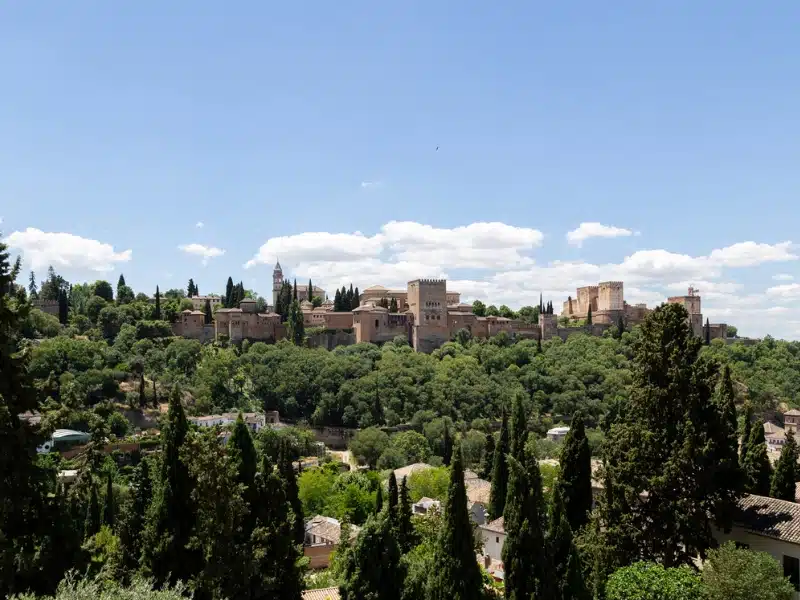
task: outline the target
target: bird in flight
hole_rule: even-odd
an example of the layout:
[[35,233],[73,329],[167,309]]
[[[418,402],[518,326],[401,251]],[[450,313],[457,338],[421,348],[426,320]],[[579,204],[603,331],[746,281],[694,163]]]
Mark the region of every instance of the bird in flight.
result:
[[439,150],[439,146],[437,144],[436,149],[437,152]]

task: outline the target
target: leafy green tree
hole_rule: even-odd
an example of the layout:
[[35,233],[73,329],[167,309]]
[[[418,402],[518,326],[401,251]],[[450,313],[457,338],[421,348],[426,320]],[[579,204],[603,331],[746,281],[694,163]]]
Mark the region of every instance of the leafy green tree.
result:
[[158,285],[157,287],[155,297],[154,320],[160,320],[162,316],[161,313],[161,296],[160,291]]
[[423,497],[427,497],[435,499],[442,499],[446,496],[449,484],[449,473],[447,467],[439,467],[415,471],[408,478],[408,484],[410,496],[412,501],[418,501]]
[[548,597],[548,591],[554,587],[555,581],[548,567],[547,550],[544,532],[544,523],[546,512],[542,490],[541,477],[536,457],[532,453],[523,451],[521,464],[513,455],[508,458],[510,473],[506,505],[504,515],[504,525],[507,536],[502,549],[502,555],[505,571],[505,583],[506,597],[510,600],[521,600],[534,597]]
[[119,289],[127,285],[124,277],[124,274],[120,274],[117,284],[117,289],[119,292]]
[[606,600],[702,600],[704,596],[700,578],[693,569],[685,565],[673,568],[666,568],[660,564],[645,562],[638,562],[620,569],[613,573],[606,586]]
[[142,553],[142,534],[146,521],[146,513],[152,499],[152,484],[150,479],[149,464],[147,460],[141,460],[134,473],[130,488],[131,495],[122,512],[119,529],[119,554],[117,560],[124,574],[129,575],[137,571]]
[[739,453],[740,463],[743,467],[748,450],[752,427],[753,415],[753,408],[749,401],[746,401],[744,405],[741,439],[740,449]]
[[474,300],[472,307],[472,312],[477,316],[481,317],[486,316],[486,307],[484,303],[479,300]]
[[794,502],[796,493],[796,482],[798,479],[798,446],[795,437],[792,432],[787,432],[786,440],[782,448],[780,456],[776,464],[771,483],[770,496],[787,501]]
[[291,305],[289,312],[288,322],[288,336],[296,346],[302,345],[305,337],[304,328],[304,318],[298,302],[294,300]]
[[709,346],[711,341],[710,336],[710,326],[708,318],[707,319],[705,324],[704,331],[705,345]]
[[310,302],[314,301],[313,300],[313,287],[311,279],[309,279],[307,290],[307,297],[306,299]]
[[378,599],[383,600],[400,600],[402,596],[405,571],[401,558],[401,554],[392,525],[392,521],[386,512],[369,519],[360,533],[348,557],[342,584],[339,589],[342,600]]
[[384,506],[384,502],[382,490],[382,486],[380,484],[376,490],[375,503],[374,510],[375,514],[379,514],[383,510]]
[[194,297],[196,295],[195,290],[194,282],[192,278],[190,278],[187,287],[187,297],[190,298]]
[[[154,588],[153,583],[145,579],[137,578],[127,587],[112,581],[106,581],[101,578],[93,579],[82,579],[75,577],[67,577],[60,584],[53,600],[184,600],[189,590],[182,583],[170,589]],[[27,593],[19,596],[12,596],[11,600],[37,600],[36,595]]]
[[705,594],[704,598],[708,600],[791,600],[794,596],[794,587],[783,574],[781,566],[770,554],[737,548],[733,542],[727,542],[717,549],[711,550],[702,570],[702,581]]
[[333,312],[342,312],[342,299],[341,292],[338,288],[335,293],[334,299]]
[[472,525],[468,511],[461,448],[455,447],[450,477],[450,485],[444,507],[444,521],[434,553],[433,564],[428,584],[429,600],[479,600],[483,595],[481,576],[475,556],[475,548]]
[[378,428],[372,427],[356,432],[350,443],[350,450],[355,458],[362,464],[366,464],[373,470],[381,454],[385,451],[389,444],[389,438],[387,434]]
[[489,511],[493,518],[497,518],[503,515],[507,496],[509,475],[507,459],[510,449],[510,445],[508,425],[508,420],[504,407],[502,413],[502,423],[498,442],[494,454],[494,462],[491,482],[490,505]]
[[397,313],[398,311],[398,305],[397,301],[395,297],[392,297],[389,306],[389,312],[392,313]]
[[[676,303],[657,307],[642,323],[634,348],[633,385],[629,402],[622,413],[611,426],[606,442],[606,477],[615,492],[610,503],[601,503],[607,527],[603,534],[612,547],[626,550],[617,557],[625,564],[637,556],[661,561],[665,566],[684,564],[699,554],[703,555],[712,544],[712,521],[724,528],[729,527],[736,506],[737,490],[729,488],[725,478],[735,467],[731,462],[735,454],[735,434],[728,416],[714,397],[713,388],[717,382],[716,364],[699,356],[702,342],[694,336],[688,324],[686,310]],[[648,491],[647,497],[639,497],[642,491]],[[626,527],[615,527],[622,522]]]
[[512,411],[510,441],[510,454],[519,462],[524,462],[524,451],[527,440],[527,421],[525,416],[521,398],[518,394],[512,401]]
[[159,585],[168,582],[187,581],[199,571],[199,558],[195,549],[189,547],[195,524],[196,509],[192,494],[194,485],[181,451],[187,439],[188,423],[181,402],[182,391],[175,385],[170,396],[166,427],[161,431],[161,463],[160,484],[148,514],[145,536],[143,566]]
[[278,463],[278,471],[283,481],[286,495],[293,517],[293,536],[296,544],[302,544],[304,539],[304,519],[302,505],[299,496],[299,491],[297,481],[297,476],[293,464],[291,452],[288,441],[284,440]]
[[397,530],[397,540],[402,552],[407,553],[415,546],[416,538],[416,534],[412,522],[412,511],[406,477],[403,477],[400,486],[398,505]]
[[360,304],[360,295],[358,287],[356,287],[354,292],[353,295],[353,300],[351,304],[350,310],[355,310]]
[[769,496],[773,470],[768,456],[765,438],[763,421],[757,420],[753,425],[747,445],[747,453],[744,458],[742,466],[744,481],[745,491],[758,495]]
[[547,595],[548,592],[559,600],[588,600],[589,596],[584,579],[577,549],[573,541],[573,535],[565,512],[564,501],[560,491],[556,489],[554,494],[547,538],[547,555],[550,572],[545,574],[545,581],[549,581],[550,585],[544,589],[540,584],[540,595]]
[[93,285],[93,295],[97,296],[104,299],[105,301],[109,303],[113,302],[113,290],[110,283],[104,280],[97,280]]
[[115,509],[112,474],[108,470],[106,480],[106,490],[103,517],[103,523],[113,530],[115,525]]
[[573,417],[570,429],[566,436],[561,450],[560,461],[561,470],[557,485],[564,502],[564,511],[572,531],[578,531],[586,524],[593,502],[591,484],[591,451],[585,432],[584,418],[582,413],[578,412]]

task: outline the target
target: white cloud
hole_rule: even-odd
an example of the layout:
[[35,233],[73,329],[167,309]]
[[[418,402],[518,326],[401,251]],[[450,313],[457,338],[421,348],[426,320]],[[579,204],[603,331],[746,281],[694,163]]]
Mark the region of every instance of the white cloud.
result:
[[197,228],[202,228],[204,227],[204,223],[202,221],[198,221],[195,226]]
[[383,182],[377,181],[362,181],[360,185],[362,189],[376,188],[381,186]]
[[748,241],[731,245],[725,248],[712,251],[709,257],[709,263],[724,267],[745,267],[754,266],[768,262],[777,262],[793,260],[797,260],[798,256],[792,253],[793,244],[788,241],[772,245]]
[[604,225],[597,222],[583,222],[575,229],[567,233],[566,237],[569,244],[579,247],[588,239],[596,237],[607,238],[625,237],[634,235],[634,232],[628,229]]
[[785,284],[768,288],[765,293],[770,296],[788,298],[800,298],[800,283],[793,283],[789,284]]
[[112,245],[95,240],[63,232],[44,232],[35,228],[28,228],[24,231],[14,231],[4,241],[11,248],[21,252],[25,261],[34,270],[40,270],[49,266],[101,272],[114,270],[116,264],[130,261],[132,257],[132,249],[119,252],[115,251]]
[[783,274],[777,274],[772,276],[772,279],[776,281],[792,281],[794,278],[794,276],[790,274],[781,273]]
[[218,248],[195,243],[181,245],[177,248],[185,253],[202,257],[202,265],[207,265],[210,259],[224,255],[225,250]]

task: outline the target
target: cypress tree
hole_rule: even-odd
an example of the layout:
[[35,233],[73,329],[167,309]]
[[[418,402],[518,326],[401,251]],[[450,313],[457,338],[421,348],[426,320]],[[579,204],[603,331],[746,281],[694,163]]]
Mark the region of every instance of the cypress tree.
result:
[[[716,400],[717,408],[720,414],[720,418],[717,422],[718,431],[713,431],[713,439],[719,446],[716,452],[717,456],[717,462],[714,475],[716,480],[715,487],[727,487],[738,492],[742,492],[744,487],[744,474],[739,464],[738,445],[738,427],[735,403],[735,395],[729,367],[725,365],[722,372]],[[727,530],[732,524],[732,514],[725,514],[725,519],[718,516],[718,527]]]
[[258,467],[258,455],[249,429],[243,420],[243,416],[240,411],[228,442],[228,451],[235,459],[237,471],[237,482],[245,486],[245,490],[243,495],[252,516],[254,510],[253,505],[255,498],[255,478]]
[[740,463],[743,467],[748,450],[752,427],[753,411],[752,405],[746,400],[744,407],[743,421],[741,439],[740,452],[739,457]]
[[185,443],[189,428],[181,402],[181,390],[175,385],[170,396],[166,427],[162,430],[160,486],[148,514],[144,547],[143,569],[160,585],[167,582],[188,581],[199,569],[197,551],[188,548],[195,522],[196,512],[192,496],[194,483],[189,474],[188,468],[181,456],[181,449]]
[[570,429],[566,436],[561,450],[560,461],[561,472],[557,485],[559,495],[563,498],[564,510],[566,517],[572,531],[579,531],[588,520],[588,515],[592,507],[591,474],[591,452],[585,430],[582,413],[578,412],[573,417]]
[[414,546],[416,542],[416,534],[412,522],[412,512],[406,477],[403,477],[400,487],[398,509],[397,539],[403,553],[409,552]]
[[448,421],[446,417],[444,420],[443,445],[443,464],[446,466],[450,466],[453,448],[453,441]]
[[138,570],[140,558],[142,554],[142,534],[145,524],[146,512],[150,504],[152,496],[152,487],[147,460],[142,460],[135,469],[131,484],[131,496],[125,507],[120,522],[119,533],[118,562],[124,574],[131,574]]
[[213,321],[213,315],[210,300],[206,298],[204,306],[204,323],[209,326]]
[[355,294],[352,283],[351,283],[347,293],[348,303],[347,301],[348,310],[352,310],[358,306],[358,299]]
[[307,291],[307,299],[310,303],[311,302],[313,301],[313,287],[311,279],[309,279]]
[[705,325],[704,331],[705,337],[705,343],[706,345],[710,345],[710,326],[708,318],[707,319]]
[[117,298],[119,298],[120,289],[127,285],[124,277],[124,274],[120,274],[117,285]]
[[537,338],[537,354],[541,354],[542,352],[542,346],[541,333]]
[[342,300],[341,291],[337,288],[334,299],[333,312],[342,312]]
[[298,302],[294,300],[289,311],[288,321],[288,338],[297,346],[302,346],[305,337],[304,328],[304,317]]
[[187,287],[187,297],[190,298],[194,297],[196,295],[194,285],[193,279],[191,278],[190,277]]
[[224,303],[224,308],[232,308],[233,306],[232,302],[233,298],[234,288],[234,284],[230,275],[226,283],[226,289]]
[[112,477],[110,472],[107,473],[106,491],[103,518],[103,523],[113,529],[115,524],[115,512]]
[[359,307],[360,303],[360,296],[359,292],[358,287],[356,287],[353,296],[353,301],[351,307],[350,305],[350,310],[354,310]]
[[342,583],[339,590],[342,600],[400,600],[403,593],[403,582],[405,578],[405,566],[401,561],[401,554],[388,513],[381,513],[368,519],[348,556]]
[[512,411],[510,441],[510,452],[512,456],[520,462],[524,462],[524,451],[527,440],[527,424],[520,395],[516,395],[512,402]]
[[301,555],[300,546],[295,544],[291,511],[286,494],[284,482],[280,475],[274,471],[268,457],[263,455],[261,467],[255,478],[255,501],[253,505],[255,528],[251,534],[252,562],[249,586],[251,598],[268,598],[278,600],[300,600],[304,586],[302,569],[300,561]]
[[388,482],[388,506],[391,512],[397,513],[398,508],[399,497],[397,481],[393,470],[390,474]]
[[397,301],[395,297],[392,297],[390,302],[389,309],[390,313],[397,313],[398,311],[398,305]]
[[584,577],[580,558],[577,550],[573,543],[571,547],[567,567],[567,572],[565,578],[562,583],[560,600],[591,600],[591,595],[587,587]]
[[752,427],[747,446],[747,453],[743,461],[742,468],[744,473],[745,491],[756,495],[769,496],[772,476],[772,467],[768,456],[764,432],[764,422],[758,419]]
[[84,524],[84,538],[88,538],[94,535],[100,530],[101,524],[101,514],[96,483],[93,479],[90,486],[90,491],[89,498],[86,509],[86,516]]
[[294,517],[293,528],[295,543],[299,544],[303,543],[305,531],[302,504],[299,498],[299,493],[296,474],[293,465],[290,447],[288,441],[284,441],[280,455],[278,468],[285,485],[286,495]]
[[544,313],[544,307],[542,294],[540,292],[540,302],[539,306],[540,310],[540,314]]
[[376,492],[375,503],[375,509],[374,511],[376,515],[382,511],[384,502],[383,499],[382,484],[379,484]]
[[298,301],[298,296],[296,279],[294,279],[293,293],[292,300],[294,301]]
[[449,488],[444,508],[444,520],[435,549],[428,587],[429,591],[429,600],[480,600],[483,596],[483,589],[480,571],[476,560],[472,525],[468,511],[463,466],[463,458],[460,445],[454,449]]
[[529,452],[524,452],[522,464],[512,456],[508,459],[510,470],[508,498],[504,515],[504,525],[507,536],[502,551],[506,598],[516,600],[551,597],[546,591],[552,589],[552,580],[548,578],[546,542],[544,532],[545,511],[540,472],[537,459]]
[[557,598],[564,598],[564,592],[567,587],[567,582],[570,556],[574,553],[573,534],[566,516],[564,502],[559,489],[555,489],[554,494],[547,538],[547,554],[551,571],[551,578],[550,585]]
[[624,318],[621,314],[618,319],[617,326],[617,331],[618,329],[617,336],[619,338],[621,338],[623,333],[625,332],[625,327]]
[[67,293],[63,288],[58,291],[58,316],[60,324],[66,325],[68,321],[68,304]]
[[588,325],[592,325],[592,310],[591,306],[589,306],[587,314],[586,324]]
[[773,498],[794,502],[796,493],[796,483],[798,479],[798,446],[793,432],[787,432],[786,439],[777,462],[775,468],[772,478],[770,494]]
[[503,515],[504,511],[508,488],[508,467],[507,458],[510,448],[508,425],[508,419],[504,406],[502,412],[502,422],[499,439],[494,454],[494,461],[492,474],[490,498],[490,509],[489,511],[493,518],[498,518]]
[[495,439],[493,434],[490,432],[485,434],[485,441],[484,450],[480,470],[480,477],[490,482],[492,476],[492,472],[494,460],[495,444]]
[[157,286],[155,297],[154,320],[161,320],[161,308],[160,303],[161,297],[159,287]]

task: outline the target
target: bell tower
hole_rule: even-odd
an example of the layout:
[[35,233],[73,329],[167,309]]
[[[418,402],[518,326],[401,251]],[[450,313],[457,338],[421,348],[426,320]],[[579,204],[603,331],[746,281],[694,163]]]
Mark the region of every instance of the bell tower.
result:
[[274,310],[281,288],[283,284],[283,275],[281,266],[278,260],[273,271],[273,302],[272,306]]

